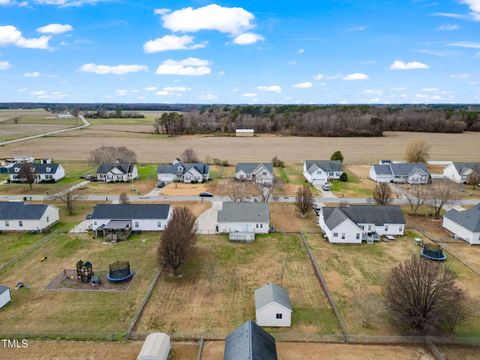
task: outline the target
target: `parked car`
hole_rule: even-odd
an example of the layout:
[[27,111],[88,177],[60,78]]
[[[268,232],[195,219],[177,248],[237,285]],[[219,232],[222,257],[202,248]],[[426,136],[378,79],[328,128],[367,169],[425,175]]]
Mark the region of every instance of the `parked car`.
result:
[[322,185],[322,190],[326,191],[330,191],[330,184],[326,184]]
[[79,178],[91,181],[93,180],[91,179],[95,177],[91,175],[83,175]]
[[213,197],[213,194],[209,192],[203,192],[198,195],[203,198],[206,197]]
[[157,184],[157,188],[162,188],[166,186],[166,183],[162,181],[159,181]]

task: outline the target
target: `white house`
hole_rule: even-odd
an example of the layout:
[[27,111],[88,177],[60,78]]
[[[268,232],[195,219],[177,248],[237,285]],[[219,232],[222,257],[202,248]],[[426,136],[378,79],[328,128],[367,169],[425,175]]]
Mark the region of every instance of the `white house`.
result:
[[270,224],[269,206],[267,203],[253,202],[233,203],[235,202],[224,202],[222,205],[222,209],[217,212],[217,216],[216,233],[230,233],[230,240],[249,241],[253,241],[255,237],[255,234],[265,234],[269,232]]
[[87,227],[97,233],[110,224],[118,224],[119,221],[129,221],[131,230],[136,231],[163,231],[170,220],[172,216],[172,210],[170,204],[97,204],[94,209],[92,214],[88,216],[89,223]]
[[59,209],[53,206],[44,204],[32,204],[21,202],[0,202],[0,231],[43,231],[59,221]]
[[20,174],[22,173],[21,169],[24,167],[29,167],[30,172],[34,174],[34,183],[47,183],[56,182],[61,179],[65,177],[65,171],[62,165],[59,164],[49,163],[43,160],[42,163],[33,163],[15,164],[8,168],[10,182],[25,182],[26,178]]
[[443,227],[458,237],[473,245],[476,245],[480,244],[480,204],[477,205],[467,210],[462,211],[458,211],[454,209],[450,210],[444,215],[443,222]]
[[252,181],[256,183],[267,184],[272,184],[274,179],[273,171],[273,167],[271,163],[237,163],[236,168],[235,179],[241,181]]
[[140,352],[138,356],[137,355],[137,360],[167,360],[169,355],[171,346],[170,343],[170,338],[167,334],[163,333],[152,333],[147,336]]
[[0,309],[4,307],[6,305],[11,301],[11,297],[10,290],[9,288],[3,285],[0,285]]
[[157,172],[158,177],[158,181],[162,181],[166,183],[176,182],[193,183],[201,183],[209,180],[209,165],[202,163],[185,163],[178,161],[176,161],[171,164],[167,165],[159,165]]
[[403,236],[406,223],[402,212],[400,206],[360,205],[354,205],[346,207],[322,207],[319,213],[319,224],[326,238],[332,243],[346,243],[359,244],[363,241],[371,242],[380,240],[380,236]]
[[291,327],[291,322],[292,306],[289,295],[287,290],[275,284],[270,283],[260,288],[255,290],[256,323],[261,326],[276,327]]
[[343,166],[341,162],[337,160],[336,161],[322,160],[304,160],[303,172],[304,176],[310,183],[315,184],[319,184],[321,185],[326,183],[332,179],[339,179],[343,173]]
[[454,182],[459,183],[465,183],[468,181],[468,177],[474,172],[480,173],[480,162],[452,162],[451,164],[444,168],[443,173],[444,177]]
[[428,184],[431,180],[431,176],[425,164],[421,163],[386,163],[384,162],[380,164],[375,164],[370,168],[369,177],[373,180],[379,183],[383,182],[417,184]]
[[138,171],[136,166],[132,163],[126,163],[122,164],[116,163],[111,164],[101,164],[98,168],[96,173],[97,181],[112,182],[128,182],[138,178]]

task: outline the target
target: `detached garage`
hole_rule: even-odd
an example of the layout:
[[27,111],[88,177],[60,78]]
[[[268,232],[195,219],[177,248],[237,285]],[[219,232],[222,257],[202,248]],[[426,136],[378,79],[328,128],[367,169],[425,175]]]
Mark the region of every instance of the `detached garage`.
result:
[[10,289],[8,287],[1,285],[0,286],[0,309],[4,307],[6,305],[11,301]]
[[167,334],[163,333],[153,333],[148,335],[136,360],[167,360],[170,350],[170,338]]

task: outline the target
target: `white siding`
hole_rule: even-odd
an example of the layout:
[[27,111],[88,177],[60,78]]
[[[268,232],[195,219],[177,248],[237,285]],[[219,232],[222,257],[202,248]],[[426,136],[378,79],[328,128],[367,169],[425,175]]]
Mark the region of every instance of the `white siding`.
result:
[[8,290],[2,294],[0,294],[0,308],[4,307],[7,303],[8,304],[11,300],[10,290]]
[[443,173],[444,177],[445,177],[454,182],[458,183],[462,183],[465,179],[462,179],[462,178],[458,172],[453,164],[453,163],[444,168]]
[[158,181],[162,181],[166,183],[170,183],[176,180],[177,176],[174,174],[158,174]]
[[[283,306],[275,302],[266,305],[261,308],[256,310],[256,322],[259,326],[278,327],[291,327],[291,311]],[[277,314],[281,314],[281,319],[277,319]]]
[[[132,220],[132,231],[163,231],[172,217],[172,206],[170,209],[167,219],[123,219],[126,220]],[[89,226],[90,229],[94,230],[101,226],[101,225],[105,225],[113,219],[91,219]]]
[[375,171],[374,167],[372,166],[370,169],[369,176],[371,179],[377,182],[389,182],[392,180],[392,176],[390,175],[378,175]]
[[269,229],[269,222],[261,223],[254,223],[232,222],[226,222],[220,223],[220,221],[217,225],[219,233],[242,232],[254,232],[260,234],[264,234],[268,233]]
[[17,219],[13,220],[0,220],[0,231],[42,231],[56,223],[59,219],[59,209],[53,206],[48,206],[44,214],[40,219],[32,220]]
[[475,233],[467,229],[455,222],[445,217],[443,219],[443,227],[460,238],[464,240],[473,245],[477,245],[480,244],[480,233]]

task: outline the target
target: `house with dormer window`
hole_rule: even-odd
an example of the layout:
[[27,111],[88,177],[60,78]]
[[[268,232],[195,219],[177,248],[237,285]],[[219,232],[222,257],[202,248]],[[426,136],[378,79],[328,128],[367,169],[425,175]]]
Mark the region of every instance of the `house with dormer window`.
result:
[[118,163],[113,163],[111,164],[101,164],[97,170],[96,174],[97,178],[97,181],[110,182],[128,182],[138,178],[138,171],[134,163],[126,163],[122,164]]
[[184,163],[177,159],[170,164],[166,165],[159,165],[157,172],[158,180],[167,183],[177,182],[190,183],[200,183],[205,182],[209,180],[209,165],[204,163]]
[[35,179],[34,182],[37,183],[53,183],[58,181],[65,176],[65,171],[62,165],[53,163],[27,163],[25,164],[15,164],[8,168],[10,182],[15,183],[19,183],[24,182],[27,180],[21,176],[21,171],[22,167],[29,167],[30,171],[34,174]]

